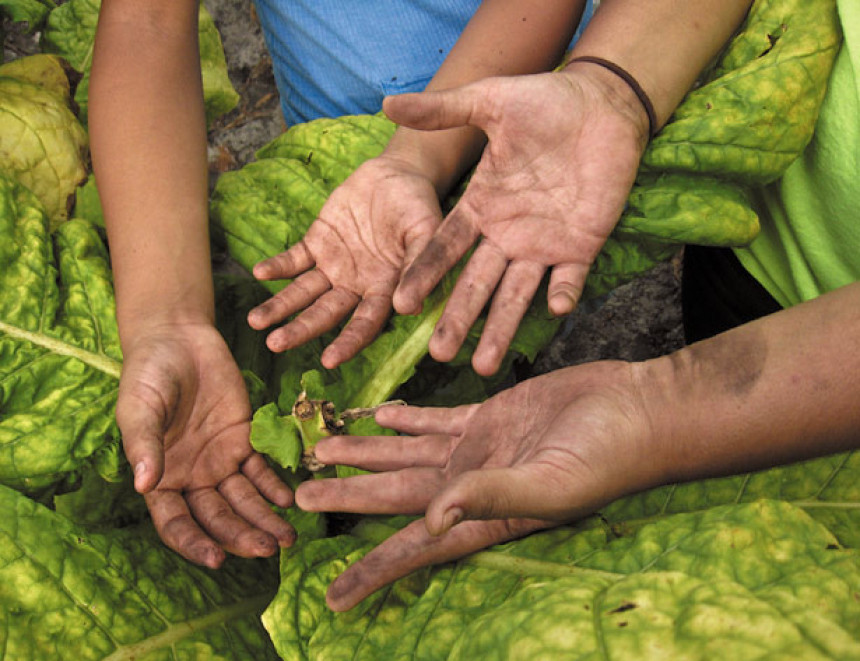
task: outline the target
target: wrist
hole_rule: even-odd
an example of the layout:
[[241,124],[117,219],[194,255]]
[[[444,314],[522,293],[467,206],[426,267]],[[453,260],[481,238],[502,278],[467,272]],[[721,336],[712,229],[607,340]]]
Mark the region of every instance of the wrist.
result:
[[477,160],[486,141],[483,132],[473,127],[468,126],[451,129],[432,131],[423,131],[399,126],[381,155],[396,160],[432,183],[440,198],[445,197],[465,173]]
[[628,122],[637,138],[638,143],[643,151],[651,137],[652,125],[656,120],[634,88],[624,77],[606,67],[591,61],[573,59],[558,73],[581,85],[585,80],[611,109]]
[[177,329],[208,327],[214,328],[214,306],[198,304],[192,305],[154,305],[150,306],[136,305],[133,309],[118,307],[117,312],[118,330],[123,351],[127,352],[142,339],[165,333],[176,333]]
[[633,379],[647,423],[648,434],[644,456],[656,477],[656,484],[668,484],[688,480],[688,467],[691,452],[695,455],[695,450],[686,432],[689,422],[697,413],[687,400],[691,388],[695,388],[695,381],[691,377],[687,352],[683,349],[672,354],[632,364]]

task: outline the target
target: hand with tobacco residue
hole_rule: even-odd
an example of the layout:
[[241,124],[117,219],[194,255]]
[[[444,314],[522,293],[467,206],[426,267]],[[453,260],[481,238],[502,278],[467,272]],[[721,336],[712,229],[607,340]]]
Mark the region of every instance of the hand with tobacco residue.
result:
[[377,589],[421,567],[447,561],[530,532],[584,516],[623,495],[659,485],[747,472],[860,447],[860,331],[860,281],[762,318],[664,356],[638,363],[600,361],[563,369],[526,381],[479,404],[450,409],[384,407],[375,414],[379,424],[413,436],[331,437],[316,444],[315,455],[322,463],[355,465],[377,474],[302,483],[296,491],[296,503],[304,509],[386,514],[424,514],[348,568],[329,588],[327,602],[335,610],[347,610]]
[[407,158],[384,154],[362,164],[330,197],[302,240],[284,252],[256,265],[253,274],[261,280],[295,278],[287,287],[249,313],[249,325],[259,330],[281,322],[297,312],[297,317],[268,334],[267,345],[271,350],[279,352],[298,346],[331,329],[352,313],[349,323],[323,353],[321,359],[324,366],[330,369],[351,358],[374,339],[391,313],[392,294],[404,267],[426,244],[442,217],[434,184]]
[[377,423],[413,436],[329,437],[315,446],[316,457],[324,463],[352,465],[379,473],[348,478],[306,481],[297,488],[295,501],[302,509],[316,511],[344,511],[373,514],[425,514],[350,566],[329,588],[326,602],[336,611],[347,610],[379,588],[419,568],[451,560],[494,544],[583,516],[628,491],[657,481],[658,462],[643,461],[650,442],[647,414],[637,393],[630,364],[606,361],[568,369],[531,379],[480,404],[453,408],[382,407],[376,414]]
[[561,72],[506,78],[492,78],[453,90],[386,98],[383,111],[396,123],[418,129],[440,129],[468,125],[482,129],[490,140],[463,195],[428,244],[408,266],[393,296],[393,305],[400,314],[415,314],[433,287],[480,238],[480,242],[461,275],[431,340],[429,353],[439,361],[452,360],[484,306],[492,299],[489,315],[472,362],[477,373],[490,376],[497,369],[545,273],[550,270],[548,301],[550,313],[561,316],[573,310],[581,294],[589,268],[620,217],[647,140],[648,120],[641,103],[621,79],[591,63],[574,63]]
[[292,545],[296,531],[271,509],[270,502],[286,508],[292,503],[292,493],[249,443],[251,409],[243,379],[223,339],[213,326],[203,323],[168,324],[142,330],[125,347],[116,413],[126,455],[134,471],[135,489],[143,494],[156,528],[165,544],[192,561],[215,569],[224,561],[225,551],[244,557],[259,557],[275,555],[279,547]]

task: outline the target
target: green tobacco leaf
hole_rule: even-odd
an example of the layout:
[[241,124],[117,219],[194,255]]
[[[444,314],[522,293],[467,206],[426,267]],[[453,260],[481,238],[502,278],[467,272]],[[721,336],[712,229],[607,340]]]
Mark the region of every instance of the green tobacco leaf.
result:
[[[254,264],[284,250],[301,239],[325,201],[330,190],[322,180],[314,178],[312,174],[301,162],[291,159],[273,158],[251,163],[238,170],[220,175],[211,199],[210,210],[215,238],[224,242],[232,257],[250,272]],[[273,294],[284,287],[284,281],[268,281],[261,284]]]
[[177,661],[184,659],[235,661],[278,659],[259,620],[259,614],[271,598],[271,586],[276,578],[274,562],[230,560],[216,572],[192,565],[165,547],[149,526],[92,534],[12,490],[0,487],[0,598],[0,658],[4,661],[43,660],[102,661]]
[[663,487],[619,500],[603,510],[602,515],[620,534],[650,520],[673,513],[694,511],[720,504],[748,502],[763,498],[780,499],[791,503],[822,523],[846,546],[860,549],[860,453],[834,455],[787,466],[749,474]]
[[277,405],[272,402],[255,411],[252,421],[250,437],[251,444],[256,451],[267,455],[281,466],[294,472],[298,470],[301,465],[301,459],[303,447],[298,424],[292,415],[281,415]]
[[281,375],[284,370],[293,370],[297,368],[291,355],[282,354],[273,354],[265,345],[266,335],[251,328],[247,322],[247,315],[250,310],[264,301],[268,296],[266,291],[259,282],[249,276],[216,272],[214,277],[216,306],[215,310],[216,326],[229,347],[238,366],[243,371],[253,373],[265,392],[266,402],[271,401],[277,396]]
[[322,180],[328,190],[332,190],[343,182],[351,172],[363,162],[380,154],[394,133],[395,125],[381,114],[346,116],[334,119],[325,118],[293,126],[256,152],[257,159],[284,158],[300,161],[314,178]]
[[149,515],[144,499],[134,489],[130,466],[126,463],[116,481],[107,481],[95,472],[89,471],[84,473],[80,484],[75,491],[58,495],[53,498],[53,510],[75,524],[84,526],[89,530],[107,530],[137,524],[148,519]]
[[66,69],[61,59],[55,56],[46,54],[35,54],[13,60],[0,66],[0,75],[32,83],[61,97],[64,101],[68,102],[70,98],[70,83]]
[[28,30],[31,32],[40,28],[51,10],[56,5],[50,0],[0,0],[0,18],[6,16],[14,22],[24,22],[28,23]]
[[[91,61],[100,4],[100,0],[71,0],[52,11],[48,19],[41,43],[43,50],[62,56],[83,76],[76,89],[75,100],[79,107],[81,121],[87,122],[88,95]],[[207,123],[213,121],[236,106],[240,97],[230,82],[227,72],[224,54],[219,34],[211,16],[201,3],[198,35]]]
[[281,590],[262,618],[281,656],[288,660],[331,658],[370,659],[529,660],[536,659],[860,659],[860,560],[855,551],[842,549],[828,530],[794,506],[774,501],[761,501],[666,517],[644,526],[631,536],[614,540],[601,528],[561,528],[484,551],[454,563],[418,572],[375,594],[347,614],[334,614],[324,607],[324,593],[330,581],[380,539],[358,528],[353,535],[320,540],[283,554]]
[[94,175],[90,174],[85,184],[78,187],[75,193],[75,198],[74,217],[86,220],[92,224],[101,227],[105,227],[104,217],[99,195],[95,181]]
[[0,171],[16,178],[33,192],[43,204],[54,227],[68,217],[68,209],[76,187],[87,178],[85,160],[88,142],[86,133],[69,108],[64,94],[68,93],[67,81],[65,90],[53,83],[40,84],[39,80],[57,81],[56,70],[66,79],[58,63],[44,56],[33,56],[0,67]]
[[698,172],[735,180],[747,185],[768,183],[779,177],[804,148],[811,138],[830,72],[841,42],[841,35],[835,0],[757,0],[739,34],[730,44],[705,84],[689,94],[673,115],[669,123],[651,143],[642,159],[645,166],[658,170]]
[[[232,257],[249,271],[257,262],[280,252],[300,240],[318,214],[329,194],[362,162],[379,154],[394,130],[394,125],[380,114],[317,120],[294,126],[258,152],[258,161],[221,176],[212,197],[213,234],[224,242]],[[336,403],[339,409],[374,406],[391,397],[397,388],[412,377],[416,366],[427,353],[427,343],[453,283],[453,273],[425,303],[424,312],[416,317],[394,316],[375,342],[354,359],[323,377],[327,390],[327,398]],[[546,310],[545,295],[540,294],[511,344],[513,350],[533,360],[538,350],[550,340],[559,322],[551,318]],[[283,378],[279,405],[282,412],[288,413],[301,389],[299,382],[300,373],[295,371]],[[293,353],[295,361],[309,369],[322,369],[318,362],[323,342],[316,342]],[[263,283],[273,294],[286,284],[282,281]],[[476,343],[474,335],[469,347],[473,350]]]
[[682,243],[724,246],[746,246],[758,233],[758,220],[747,199],[746,187],[776,180],[801,153],[811,138],[841,38],[834,0],[756,0],[739,33],[718,60],[705,84],[688,94],[643,154],[640,176],[614,234],[598,258],[586,286],[585,297],[600,295],[673,255]]
[[212,17],[201,2],[198,20],[198,38],[207,125],[211,125],[218,118],[235,108],[241,98],[229,79],[224,50],[220,35]]
[[83,221],[67,221],[50,237],[46,217],[33,196],[21,186],[0,176],[0,274],[0,291],[7,293],[0,298],[0,482],[34,494],[72,484],[85,466],[94,464],[103,475],[110,476],[118,469],[118,435],[113,416],[121,357],[115,319],[113,290],[105,247],[95,229]]

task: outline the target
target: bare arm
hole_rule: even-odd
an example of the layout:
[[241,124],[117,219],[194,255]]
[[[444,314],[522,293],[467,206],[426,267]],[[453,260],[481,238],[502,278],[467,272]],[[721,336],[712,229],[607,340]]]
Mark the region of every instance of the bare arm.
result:
[[206,129],[197,39],[198,2],[191,0],[105,0],[101,10],[93,59],[90,93],[90,130],[94,167],[105,212],[117,293],[118,319],[124,347],[150,324],[171,320],[214,321],[207,221],[207,197]]
[[587,515],[621,496],[663,484],[750,471],[860,446],[860,282],[817,299],[766,317],[664,357],[638,364],[600,361],[559,370],[518,384],[481,404],[449,409],[387,407],[377,413],[377,422],[410,436],[326,439],[316,446],[316,456],[325,463],[345,463],[380,472],[359,477],[306,482],[299,487],[296,498],[303,509],[426,514],[352,565],[328,590],[328,604],[337,611],[347,609],[381,586],[424,565],[447,561],[497,542]]
[[[330,197],[301,242],[255,266],[254,273],[260,279],[296,278],[293,283],[250,313],[249,324],[260,330],[300,314],[269,334],[266,344],[274,351],[285,351],[335,327],[346,315],[353,313],[349,323],[323,353],[322,364],[331,369],[354,356],[376,336],[391,311],[391,294],[406,265],[423,248],[442,218],[439,200],[477,159],[485,142],[485,134],[477,127],[459,126],[447,131],[428,132],[399,127],[381,155],[362,164]],[[442,90],[490,76],[547,70],[558,62],[575,29],[584,4],[583,0],[527,1],[484,0],[427,89]]]
[[[490,138],[465,194],[422,251],[411,261],[392,297],[395,310],[408,315],[417,312],[428,293],[478,240],[482,239],[464,269],[430,341],[430,355],[443,362],[455,356],[477,317],[492,298],[488,319],[472,364],[481,375],[495,372],[546,270],[551,270],[547,304],[554,315],[568,314],[577,304],[592,264],[620,217],[648,137],[648,119],[641,101],[621,77],[592,62],[572,62],[562,72],[535,76],[493,78],[454,90],[387,98],[385,112],[399,124],[421,129],[448,129],[461,126],[480,127]],[[656,108],[657,126],[664,122],[701,71],[738,26],[749,5],[749,0],[680,2],[676,1],[605,0],[575,47],[573,57],[592,56],[613,62],[637,78]]]
[[[601,57],[622,67],[632,74],[650,97],[654,105],[659,126],[663,125],[704,68],[715,56],[740,24],[750,7],[752,0],[662,0],[657,2],[646,0],[603,0],[591,23],[573,49],[572,58],[585,55]],[[574,63],[571,67],[596,65]]]
[[[538,0],[484,0],[426,89],[430,91],[449,89],[492,76],[517,75],[546,71],[558,64],[576,29],[585,5],[585,0],[556,0],[549,2]],[[386,152],[401,154],[413,159],[435,184],[439,194],[443,196],[477,159],[485,141],[484,132],[472,127],[464,127],[442,132],[427,132],[399,127]]]
[[672,355],[642,364],[638,376],[647,387],[646,409],[652,413],[654,458],[663,464],[664,481],[683,481],[755,469],[860,447],[860,283],[855,283],[810,301],[692,345]]
[[242,377],[225,343],[214,327],[214,306],[207,223],[208,202],[205,121],[197,38],[197,0],[106,0],[102,3],[94,53],[90,94],[90,129],[94,167],[105,212],[117,298],[117,316],[124,359],[116,410],[126,456],[134,469],[136,490],[143,493],[155,525],[166,544],[197,563],[216,568],[227,552],[250,557],[272,555],[295,538],[294,530],[271,510],[266,501],[289,506],[292,494],[249,444],[250,406]]

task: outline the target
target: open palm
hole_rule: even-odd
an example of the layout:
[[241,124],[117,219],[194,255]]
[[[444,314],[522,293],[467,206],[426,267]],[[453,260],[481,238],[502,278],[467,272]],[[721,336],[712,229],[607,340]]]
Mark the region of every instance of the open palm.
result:
[[326,463],[352,465],[379,473],[348,478],[305,482],[296,491],[297,502],[303,509],[346,511],[379,514],[424,514],[426,518],[414,522],[378,546],[339,577],[328,590],[328,604],[335,610],[346,610],[377,589],[421,567],[450,560],[503,541],[588,514],[616,497],[660,481],[656,462],[644,462],[650,443],[648,419],[637,393],[630,364],[605,361],[569,368],[526,381],[480,404],[449,409],[385,407],[376,414],[378,423],[411,436],[335,437],[321,441],[315,448],[317,458]]
[[215,568],[224,560],[224,550],[245,557],[267,556],[292,543],[295,534],[291,527],[269,508],[267,501],[286,507],[292,503],[292,494],[249,443],[251,409],[241,374],[216,328],[205,324],[164,326],[126,349],[116,413],[126,455],[135,472],[135,488],[143,494],[158,532],[166,544],[190,560]]
[[618,220],[631,187],[645,143],[645,122],[626,104],[614,97],[594,66],[584,65],[561,72],[511,78],[493,78],[452,90],[387,98],[383,109],[394,121],[414,128],[437,129],[469,124],[483,129],[490,141],[462,198],[404,274],[392,300],[398,313],[415,313],[423,299],[480,236],[481,241],[463,271],[431,340],[430,351],[436,360],[452,360],[475,320],[492,297],[492,306],[472,363],[479,373],[487,375],[495,372],[546,271],[551,268],[548,296],[550,311],[558,316],[572,311],[581,294],[589,268]]
[[276,295],[250,312],[249,322],[253,328],[262,329],[281,322],[297,312],[297,317],[269,334],[267,344],[273,351],[283,351],[297,346],[333,328],[354,310],[349,323],[322,355],[322,364],[331,369],[352,357],[373,340],[390,314],[392,295],[404,267],[424,246],[442,219],[436,191],[432,183],[404,161],[384,155],[363,163],[330,197],[302,240],[284,252],[260,263],[254,269],[255,276],[264,280],[290,278],[296,279]]

